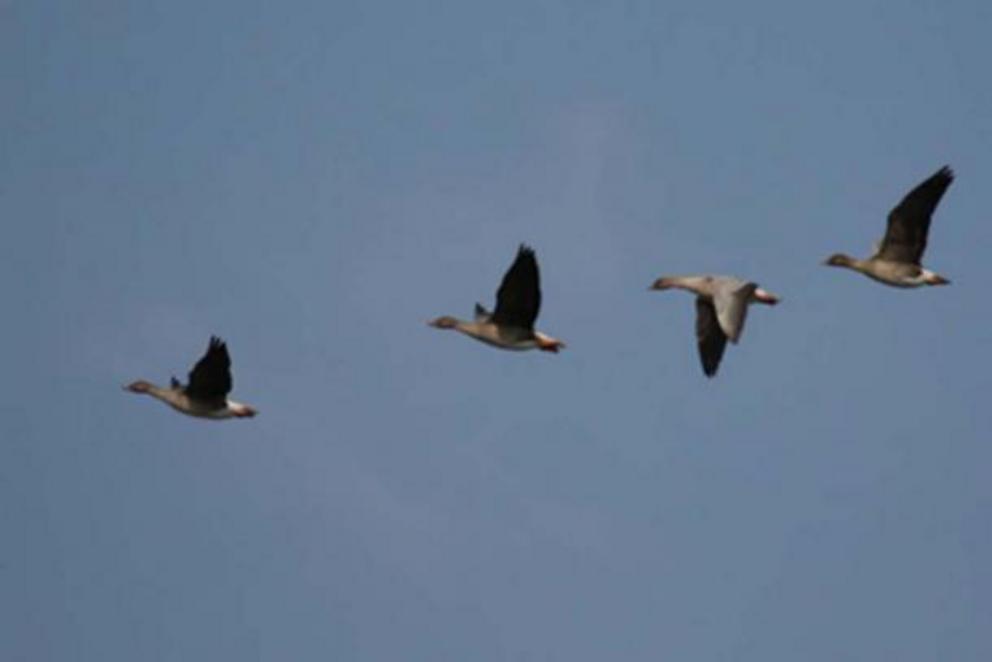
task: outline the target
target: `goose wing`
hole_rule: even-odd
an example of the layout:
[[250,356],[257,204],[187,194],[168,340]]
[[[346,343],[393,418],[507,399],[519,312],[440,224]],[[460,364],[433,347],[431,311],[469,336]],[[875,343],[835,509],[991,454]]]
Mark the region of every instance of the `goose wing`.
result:
[[231,362],[225,343],[219,338],[212,336],[205,354],[195,365],[193,369],[189,374],[189,381],[185,391],[187,395],[194,399],[206,401],[224,399],[231,390],[233,385],[230,368]]
[[539,271],[535,255],[531,248],[521,244],[514,262],[506,273],[498,290],[496,306],[491,318],[495,324],[528,329],[532,328],[537,317],[541,302],[541,295],[539,283]]
[[726,346],[727,338],[717,318],[717,312],[711,300],[700,295],[696,300],[696,333],[699,355],[704,373],[708,377],[713,377],[717,371]]
[[492,313],[479,303],[476,303],[474,310],[474,322],[485,323],[490,321],[492,317]]
[[718,283],[714,288],[712,299],[717,320],[725,335],[734,343],[738,342],[744,326],[750,298],[757,288],[757,284],[728,278]]
[[953,172],[948,166],[944,166],[930,177],[911,190],[895,208],[889,213],[886,233],[874,257],[885,260],[919,265],[927,243],[928,232],[934,210],[954,178]]

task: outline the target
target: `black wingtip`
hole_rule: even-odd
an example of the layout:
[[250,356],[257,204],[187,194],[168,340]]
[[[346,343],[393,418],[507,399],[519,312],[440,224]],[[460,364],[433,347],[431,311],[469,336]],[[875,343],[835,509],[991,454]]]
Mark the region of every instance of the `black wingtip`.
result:
[[534,265],[535,269],[537,266],[537,261],[536,254],[533,248],[527,244],[521,243],[518,249],[518,253],[514,261],[515,265],[521,263],[525,264],[529,263]]
[[705,356],[701,354],[700,357],[700,364],[703,372],[706,377],[711,379],[716,376],[720,365],[720,359],[713,356]]
[[949,164],[946,164],[937,171],[936,175],[941,177],[949,182],[953,181],[955,177],[955,173]]

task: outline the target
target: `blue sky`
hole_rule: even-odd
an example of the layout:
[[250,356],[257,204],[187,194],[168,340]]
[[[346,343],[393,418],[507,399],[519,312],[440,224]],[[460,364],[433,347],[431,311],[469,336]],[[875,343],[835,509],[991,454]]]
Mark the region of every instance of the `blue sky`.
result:
[[[992,87],[988,83],[992,6],[985,2],[555,2],[192,2],[0,0],[0,76],[4,91],[0,161],[0,292],[7,307],[0,333],[7,376],[0,385],[0,658],[7,660],[820,660],[985,661],[992,655],[990,348],[987,183],[992,175]],[[831,252],[867,253],[883,231],[885,215],[907,190],[947,162],[959,175],[937,211],[925,264],[955,281],[951,287],[904,292],[819,264]],[[424,325],[437,314],[469,315],[475,300],[488,305],[520,241],[535,246],[542,266],[544,304],[538,326],[570,344],[559,356],[500,352]],[[781,306],[752,310],[741,345],[729,347],[716,380],[703,378],[694,349],[692,299],[683,293],[648,293],[658,275],[701,270],[746,276],[784,297]],[[132,379],[184,376],[214,333],[227,339],[234,359],[235,397],[260,408],[259,418],[218,424],[188,419],[118,388]]]

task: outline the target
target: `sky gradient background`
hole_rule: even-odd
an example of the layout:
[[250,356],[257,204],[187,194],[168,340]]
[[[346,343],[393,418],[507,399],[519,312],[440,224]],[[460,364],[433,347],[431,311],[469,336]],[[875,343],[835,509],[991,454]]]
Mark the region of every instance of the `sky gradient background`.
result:
[[[992,4],[985,2],[560,2],[193,2],[0,0],[0,219],[0,289],[6,309],[0,329],[5,379],[0,382],[0,660],[536,660],[975,661],[992,660],[992,446],[989,185],[992,169]],[[946,162],[959,175],[936,212],[926,264],[954,280],[952,287],[903,292],[818,263],[833,251],[867,254],[900,196]],[[521,241],[534,245],[542,267],[544,304],[538,326],[570,344],[562,355],[504,353],[423,324],[438,314],[469,315],[475,300],[487,305]],[[753,309],[741,345],[729,347],[716,380],[703,378],[695,351],[691,296],[646,291],[656,276],[702,270],[749,277],[784,298],[780,307]],[[261,409],[255,420],[214,423],[190,419],[119,389],[122,382],[184,376],[214,333],[227,339],[234,361],[235,397]]]

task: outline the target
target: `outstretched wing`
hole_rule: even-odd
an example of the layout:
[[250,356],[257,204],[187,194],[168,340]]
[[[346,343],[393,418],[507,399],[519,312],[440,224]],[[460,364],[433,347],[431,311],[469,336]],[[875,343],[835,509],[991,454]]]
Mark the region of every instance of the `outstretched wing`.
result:
[[525,245],[521,245],[514,263],[506,273],[498,290],[496,307],[492,315],[492,321],[496,324],[528,329],[532,328],[539,311],[541,300],[538,265],[533,250]]
[[225,398],[232,388],[232,379],[230,369],[231,362],[225,343],[217,337],[212,336],[205,354],[196,364],[189,374],[189,382],[185,390],[186,394],[192,398],[207,401]]
[[708,377],[713,377],[716,373],[726,346],[727,338],[722,329],[717,318],[717,313],[713,304],[709,299],[702,297],[696,297],[696,334],[699,354],[704,373]]
[[889,213],[886,233],[875,256],[880,259],[919,265],[927,243],[928,232],[934,210],[954,178],[954,174],[948,166],[944,166],[932,176],[921,183],[906,195],[900,203]]

